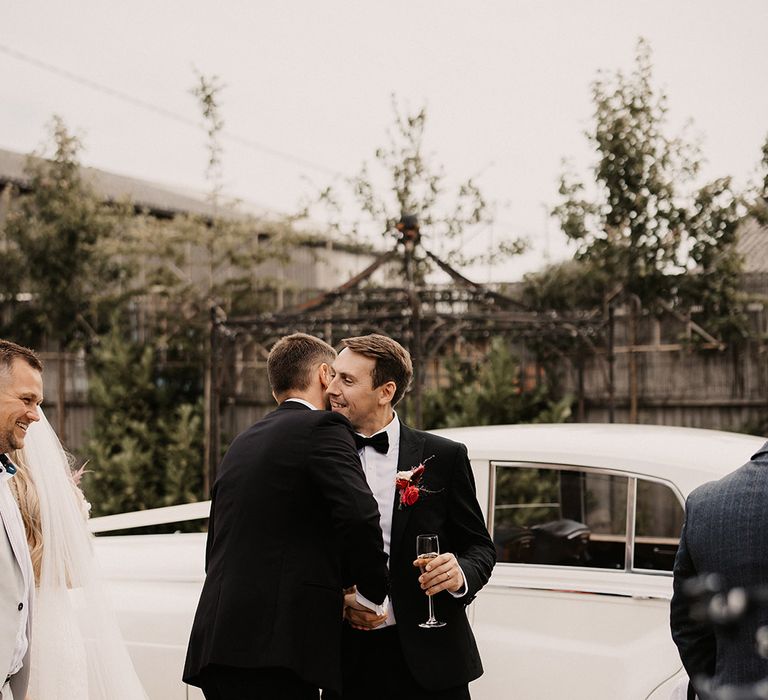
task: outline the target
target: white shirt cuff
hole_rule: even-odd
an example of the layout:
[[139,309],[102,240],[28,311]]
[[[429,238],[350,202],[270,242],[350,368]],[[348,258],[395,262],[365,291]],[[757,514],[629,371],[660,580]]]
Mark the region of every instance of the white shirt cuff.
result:
[[455,598],[460,598],[465,596],[468,591],[466,582],[466,578],[463,571],[461,567],[457,564],[462,577],[462,586],[456,592],[450,591],[448,592]]
[[377,615],[384,615],[388,613],[389,603],[389,596],[386,597],[382,604],[375,604],[370,601],[358,591],[355,591],[356,601],[366,607]]

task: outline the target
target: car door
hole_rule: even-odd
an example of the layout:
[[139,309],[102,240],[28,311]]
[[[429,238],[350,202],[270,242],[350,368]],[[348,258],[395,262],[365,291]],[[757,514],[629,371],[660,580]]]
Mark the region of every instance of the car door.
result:
[[471,686],[477,698],[519,697],[528,700],[563,698],[574,700],[645,700],[658,685],[678,672],[682,665],[669,633],[668,617],[671,592],[671,571],[683,514],[680,496],[671,484],[616,470],[561,465],[508,462],[490,462],[489,524],[499,559],[491,580],[474,604],[473,622],[486,674]]
[[189,634],[204,576],[203,570],[205,535],[194,533],[106,536],[94,540],[96,555],[108,585],[109,599],[114,610],[135,669],[150,700],[191,700],[203,697],[199,690],[185,685],[181,679]]

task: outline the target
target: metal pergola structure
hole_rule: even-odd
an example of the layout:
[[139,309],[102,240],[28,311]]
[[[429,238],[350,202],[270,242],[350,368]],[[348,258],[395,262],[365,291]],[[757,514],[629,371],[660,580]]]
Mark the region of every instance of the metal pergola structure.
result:
[[[219,454],[220,414],[222,384],[219,363],[222,345],[244,339],[256,343],[265,358],[272,343],[285,335],[299,331],[314,335],[335,346],[345,337],[375,333],[381,333],[395,338],[409,350],[414,363],[414,377],[410,393],[413,425],[421,427],[425,363],[441,356],[459,339],[479,344],[499,335],[518,340],[567,337],[594,351],[595,345],[611,339],[605,332],[609,322],[601,312],[586,313],[578,317],[565,317],[554,312],[532,312],[514,299],[468,279],[443,260],[420,245],[418,226],[402,229],[394,246],[376,258],[366,269],[343,284],[292,308],[254,315],[224,318],[212,312],[210,386],[207,421],[209,426],[206,452],[211,484],[214,477]],[[450,285],[426,285],[416,274],[417,265],[429,262],[441,270],[452,280]],[[401,266],[397,274],[401,284],[383,286],[372,283],[376,271],[390,272],[395,265]],[[605,379],[613,396],[612,353],[608,342],[609,371]]]

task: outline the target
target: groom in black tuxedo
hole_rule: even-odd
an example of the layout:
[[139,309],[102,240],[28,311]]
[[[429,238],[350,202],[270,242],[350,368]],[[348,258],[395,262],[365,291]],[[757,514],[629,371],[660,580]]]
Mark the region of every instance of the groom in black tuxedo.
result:
[[[413,374],[410,356],[400,344],[385,336],[376,334],[343,340],[345,347],[333,364],[334,376],[328,391],[333,412],[347,416],[357,432],[356,438],[366,477],[379,505],[385,550],[390,554],[391,603],[387,614],[377,615],[361,606],[359,592],[346,595],[342,694],[325,692],[322,697],[331,700],[464,700],[469,698],[468,682],[482,675],[482,663],[464,610],[488,580],[495,562],[495,549],[476,498],[473,474],[464,445],[402,425],[393,409],[408,387]],[[420,575],[416,558],[416,537],[421,534],[438,534],[442,554],[428,563],[426,572]],[[433,596],[436,617],[447,625],[427,630],[419,627],[428,617],[428,595]],[[409,482],[396,483],[397,473],[409,471],[419,466]]]
[[359,597],[374,611],[386,600],[388,575],[377,506],[364,477],[349,422],[343,416],[322,410],[336,352],[322,340],[303,334],[294,334],[277,341],[268,358],[269,380],[279,407],[237,437],[224,457],[213,491],[206,554],[206,577],[191,633],[183,677],[185,682],[200,686],[208,700],[262,699],[299,700],[318,699],[319,688],[339,689],[341,681],[340,654],[343,605],[342,587],[356,582]]

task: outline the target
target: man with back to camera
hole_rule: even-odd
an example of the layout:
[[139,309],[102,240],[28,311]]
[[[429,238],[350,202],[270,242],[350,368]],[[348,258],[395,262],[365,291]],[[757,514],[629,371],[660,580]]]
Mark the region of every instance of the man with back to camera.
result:
[[[470,697],[468,683],[483,674],[480,657],[464,610],[488,580],[497,557],[476,497],[471,468],[464,445],[401,424],[393,408],[406,392],[413,374],[410,355],[399,343],[381,334],[344,339],[344,347],[333,365],[334,375],[328,390],[332,410],[347,417],[353,425],[366,476],[379,505],[385,548],[390,555],[391,604],[387,614],[377,615],[360,606],[358,594],[346,595],[343,663],[343,694],[323,693],[324,700],[366,700],[463,700]],[[441,554],[429,563],[416,559],[416,537],[422,534],[438,534]],[[427,593],[433,597],[436,618],[446,626],[430,629],[419,627],[428,617]],[[418,467],[410,485],[395,482],[399,472],[407,472]],[[426,564],[426,572],[420,575],[417,564]]]
[[0,536],[0,685],[0,700],[24,699],[28,685],[31,638],[31,605],[34,594],[34,576],[23,522],[17,503],[10,491],[8,482],[17,471],[6,453],[23,448],[27,430],[30,424],[39,420],[38,408],[43,399],[42,364],[39,358],[33,351],[6,340],[0,340],[0,519],[3,525],[3,532]]
[[342,569],[352,576],[363,600],[373,601],[373,608],[385,601],[388,575],[377,506],[363,475],[350,424],[344,417],[324,410],[335,350],[318,338],[298,333],[279,339],[268,356],[269,382],[279,407],[238,436],[225,455],[213,491],[206,555],[206,578],[192,629],[183,680],[202,688],[207,700],[229,700],[258,698],[288,700],[317,699],[319,687],[339,690],[341,682],[340,655],[344,584]]
[[752,589],[768,586],[768,441],[747,463],[718,481],[707,483],[693,490],[686,501],[686,513],[673,572],[673,594],[670,611],[671,632],[691,682],[689,697],[694,698],[694,689],[701,691],[702,683],[712,687],[749,685],[768,678],[768,658],[759,654],[757,648],[757,630],[762,627],[768,630],[768,606],[763,604],[748,613],[736,626],[716,626],[710,621],[697,619],[691,615],[690,601],[684,589],[688,580],[707,574],[715,574],[726,592],[734,588]]

